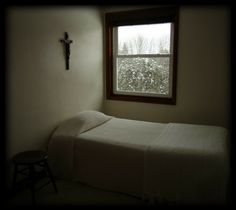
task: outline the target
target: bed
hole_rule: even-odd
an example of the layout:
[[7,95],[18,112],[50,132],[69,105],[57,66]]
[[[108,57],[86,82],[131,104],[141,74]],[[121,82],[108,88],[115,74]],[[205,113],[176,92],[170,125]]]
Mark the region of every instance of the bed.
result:
[[229,178],[229,168],[228,131],[224,127],[175,123],[158,123],[126,119],[109,116],[97,111],[92,111],[88,110],[79,113],[72,118],[65,121],[53,132],[48,145],[48,159],[54,176],[59,179],[64,179],[77,180],[84,183],[107,190],[124,193],[139,197],[152,203],[159,202],[167,202],[179,204],[220,204],[226,201]]

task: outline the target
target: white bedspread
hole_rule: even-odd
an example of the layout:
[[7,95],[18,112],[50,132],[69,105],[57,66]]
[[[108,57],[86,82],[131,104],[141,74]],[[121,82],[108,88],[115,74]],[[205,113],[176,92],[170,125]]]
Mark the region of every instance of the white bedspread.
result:
[[155,123],[115,118],[111,119],[89,130],[80,134],[72,136],[64,135],[60,130],[60,135],[54,134],[51,139],[48,146],[49,163],[56,178],[73,179],[101,188],[114,191],[121,192],[151,200],[155,199],[169,201],[187,203],[205,203],[212,202],[216,203],[225,201],[226,187],[229,174],[227,143],[227,130],[220,127],[170,123],[170,124]]
[[229,159],[227,151],[227,130],[221,127],[171,123],[166,126],[166,127],[160,136],[150,144],[145,152],[145,173],[144,196],[148,196],[149,199],[156,200],[154,199],[170,201],[180,203],[202,203],[223,203],[226,198],[226,194],[229,175]]

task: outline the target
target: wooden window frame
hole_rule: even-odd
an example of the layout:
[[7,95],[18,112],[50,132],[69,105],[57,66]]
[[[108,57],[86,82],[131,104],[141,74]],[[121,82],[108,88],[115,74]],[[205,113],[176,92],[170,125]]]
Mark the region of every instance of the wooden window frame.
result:
[[[175,105],[176,103],[177,64],[178,30],[178,19],[179,11],[178,7],[172,6],[160,6],[162,7],[154,8],[128,11],[105,13],[105,26],[106,48],[106,95],[107,99],[116,100],[128,101],[143,102],[151,103],[168,104]],[[173,23],[174,40],[173,41],[173,57],[172,80],[172,97],[149,96],[131,95],[124,94],[114,93],[113,88],[113,27],[129,25],[151,24],[160,23],[165,23],[169,22]]]

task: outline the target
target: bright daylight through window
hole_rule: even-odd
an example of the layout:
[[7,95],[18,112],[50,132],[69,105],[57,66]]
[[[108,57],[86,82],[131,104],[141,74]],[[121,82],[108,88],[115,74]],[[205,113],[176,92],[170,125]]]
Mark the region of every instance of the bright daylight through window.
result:
[[169,73],[171,70],[171,51],[170,47],[171,35],[171,23],[166,23],[164,24],[152,24],[148,25],[126,26],[115,27],[113,33],[114,47],[113,60],[116,74],[114,75],[115,81],[114,90],[116,93],[140,95],[146,95],[150,96],[155,95],[171,96],[171,78]]
[[[135,11],[135,13],[123,12],[123,19],[118,17],[116,13],[111,13],[106,16],[107,61],[107,91],[108,99],[123,100],[162,103],[175,104],[176,84],[176,71],[177,37],[176,10],[168,9],[166,13],[160,12],[160,15],[155,15],[162,10],[158,9],[158,11],[151,10],[151,18],[149,13],[142,10],[143,15],[141,19],[130,19],[131,16],[135,17],[135,14],[138,18],[138,11]],[[145,13],[148,18],[145,18]]]

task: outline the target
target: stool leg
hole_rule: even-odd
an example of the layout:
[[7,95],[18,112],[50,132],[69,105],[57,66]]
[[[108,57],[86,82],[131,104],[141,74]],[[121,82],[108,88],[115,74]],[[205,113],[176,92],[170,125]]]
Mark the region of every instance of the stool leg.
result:
[[37,204],[36,203],[35,198],[35,191],[34,187],[35,181],[35,170],[33,165],[29,165],[29,172],[30,182],[30,186],[32,201],[33,205]]
[[57,194],[58,190],[55,183],[54,179],[50,170],[50,168],[46,160],[44,161],[43,161],[48,174],[51,181],[53,185],[54,189]]
[[16,190],[16,181],[18,170],[18,165],[16,164],[14,164],[14,171],[13,176],[12,189],[12,193],[14,194]]

